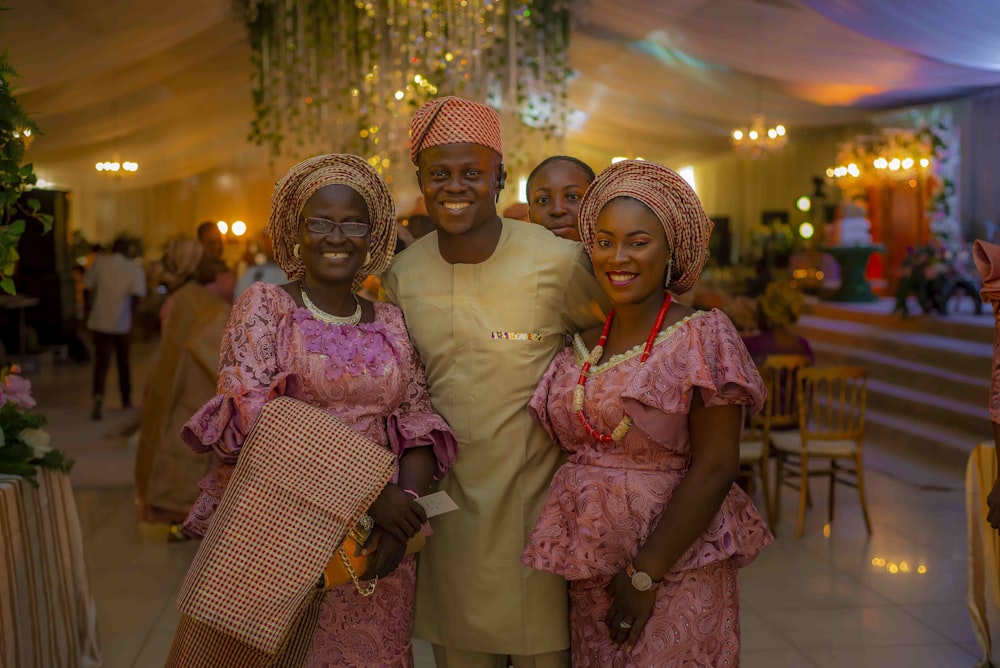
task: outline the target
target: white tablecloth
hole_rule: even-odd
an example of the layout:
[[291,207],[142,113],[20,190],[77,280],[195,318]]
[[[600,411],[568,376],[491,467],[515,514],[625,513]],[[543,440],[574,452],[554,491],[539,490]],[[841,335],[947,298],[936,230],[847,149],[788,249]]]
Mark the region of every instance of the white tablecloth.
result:
[[97,628],[97,614],[84,560],[82,536],[69,476],[45,470],[38,474],[39,489],[18,477],[0,475],[0,666],[7,668],[88,668],[101,666]]

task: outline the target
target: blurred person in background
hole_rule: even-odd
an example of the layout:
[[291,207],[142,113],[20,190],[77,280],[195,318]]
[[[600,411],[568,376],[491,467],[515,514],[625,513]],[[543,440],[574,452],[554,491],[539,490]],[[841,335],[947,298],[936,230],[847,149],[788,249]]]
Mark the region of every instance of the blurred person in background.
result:
[[140,521],[169,524],[171,540],[185,539],[177,524],[183,520],[200,493],[197,484],[208,472],[211,458],[193,451],[180,439],[181,428],[190,416],[215,395],[221,341],[231,308],[231,289],[227,292],[225,285],[232,285],[232,274],[220,261],[206,260],[201,243],[191,240],[174,240],[169,244],[163,260],[164,269],[159,280],[172,290],[161,312],[161,341],[156,360],[145,391],[139,428],[139,441],[135,467],[136,501]]
[[84,275],[83,283],[88,295],[89,315],[87,319],[87,327],[92,333],[95,352],[95,364],[92,389],[93,404],[91,415],[93,420],[102,420],[106,378],[113,350],[115,355],[118,372],[122,408],[131,408],[130,338],[133,325],[133,311],[146,293],[145,275],[141,266],[127,257],[129,243],[126,239],[120,238],[115,240],[110,254],[97,256]]
[[209,221],[200,223],[197,229],[197,237],[204,250],[204,257],[208,260],[222,260],[224,249],[224,244],[222,235],[216,223]]
[[249,286],[256,282],[261,282],[271,284],[281,284],[288,281],[285,272],[275,263],[273,246],[268,230],[263,230],[259,236],[259,245],[257,253],[253,256],[253,262],[243,272],[237,281],[234,292],[234,299],[239,297]]

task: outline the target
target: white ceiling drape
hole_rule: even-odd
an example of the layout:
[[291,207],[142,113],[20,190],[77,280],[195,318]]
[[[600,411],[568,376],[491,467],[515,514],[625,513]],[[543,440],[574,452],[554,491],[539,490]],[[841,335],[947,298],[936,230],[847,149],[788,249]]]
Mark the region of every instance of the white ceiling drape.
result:
[[[673,162],[708,156],[726,150],[729,131],[758,111],[788,127],[792,137],[811,129],[866,121],[873,110],[934,100],[1000,84],[1000,10],[992,0],[663,0],[590,0],[573,33],[570,60],[578,75],[570,85],[570,102],[580,112],[567,137],[567,150],[600,165],[612,155],[631,153]],[[0,33],[22,78],[13,83],[21,103],[35,116],[44,133],[31,147],[30,157],[46,176],[67,187],[101,184],[93,164],[116,157],[140,162],[140,172],[130,179],[135,186],[159,183],[198,173],[219,165],[266,166],[266,156],[245,141],[251,115],[249,51],[243,28],[229,0],[104,0],[7,0],[13,11],[0,13]]]

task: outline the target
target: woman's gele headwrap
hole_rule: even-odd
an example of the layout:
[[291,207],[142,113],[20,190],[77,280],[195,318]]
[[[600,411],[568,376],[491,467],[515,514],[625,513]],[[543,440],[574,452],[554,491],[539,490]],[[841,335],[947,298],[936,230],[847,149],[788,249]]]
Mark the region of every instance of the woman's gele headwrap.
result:
[[582,240],[588,255],[592,255],[595,241],[597,217],[610,201],[619,197],[628,197],[638,200],[653,212],[663,226],[671,253],[670,275],[666,280],[666,289],[680,295],[691,288],[707,262],[709,240],[714,225],[705,213],[698,196],[684,178],[664,166],[648,161],[628,160],[616,163],[601,172],[588,188],[582,200],[579,215],[579,224]]
[[293,281],[302,276],[305,269],[300,259],[294,256],[293,247],[298,242],[302,211],[307,201],[315,192],[328,185],[346,185],[360,194],[367,206],[371,224],[369,247],[371,259],[364,264],[353,282],[356,290],[368,274],[380,274],[388,267],[395,249],[396,238],[395,209],[390,191],[375,169],[360,157],[347,154],[329,154],[312,157],[297,164],[277,182],[272,195],[268,230],[273,243],[275,261]]

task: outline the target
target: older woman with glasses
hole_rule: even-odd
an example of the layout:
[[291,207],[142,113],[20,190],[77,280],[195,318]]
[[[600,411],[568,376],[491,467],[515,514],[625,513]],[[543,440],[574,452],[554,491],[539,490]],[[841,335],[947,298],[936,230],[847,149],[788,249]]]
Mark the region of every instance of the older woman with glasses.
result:
[[307,160],[294,167],[275,187],[269,226],[277,263],[293,281],[283,285],[253,284],[236,303],[223,341],[217,395],[186,424],[183,437],[196,451],[212,451],[220,464],[199,484],[203,492],[184,526],[193,535],[204,535],[250,429],[266,401],[288,394],[324,409],[374,441],[393,451],[398,458],[398,474],[368,510],[379,533],[379,547],[362,579],[378,578],[373,594],[364,598],[351,582],[329,591],[323,599],[305,666],[412,666],[411,637],[416,567],[414,556],[403,557],[407,542],[427,519],[416,498],[428,491],[434,479],[443,475],[455,460],[458,445],[447,423],[431,409],[420,361],[409,340],[401,312],[397,307],[360,298],[355,291],[367,275],[385,270],[395,247],[395,215],[390,193],[378,175],[364,160],[352,155],[324,155]]

